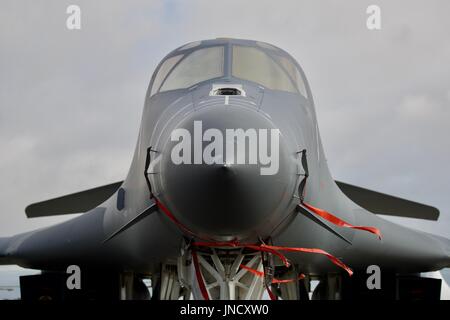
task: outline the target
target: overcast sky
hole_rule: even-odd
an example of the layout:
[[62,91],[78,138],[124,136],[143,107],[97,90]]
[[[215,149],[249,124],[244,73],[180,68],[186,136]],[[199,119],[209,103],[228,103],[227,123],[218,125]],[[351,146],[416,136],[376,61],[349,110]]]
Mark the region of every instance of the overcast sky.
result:
[[[395,220],[434,233],[450,237],[450,147],[450,5],[450,1],[348,1],[210,1],[39,1],[1,0],[0,9],[0,236],[8,236],[60,221],[65,218],[26,219],[24,208],[31,203],[120,180],[126,175],[136,141],[145,94],[153,69],[165,54],[186,42],[226,36],[266,41],[285,49],[299,61],[306,73],[314,95],[321,133],[330,168],[336,179],[436,206],[441,210],[440,222],[432,222]],[[370,31],[366,28],[366,8],[370,3],[381,6],[382,30]],[[66,27],[66,8],[70,3],[81,6],[81,30],[69,31]]]

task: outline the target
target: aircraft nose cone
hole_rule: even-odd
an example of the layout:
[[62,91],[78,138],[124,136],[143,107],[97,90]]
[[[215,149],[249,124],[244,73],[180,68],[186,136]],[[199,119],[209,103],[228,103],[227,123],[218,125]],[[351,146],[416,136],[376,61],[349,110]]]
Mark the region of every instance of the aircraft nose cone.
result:
[[236,107],[228,106],[224,108],[210,108],[197,111],[182,121],[173,132],[164,149],[161,171],[162,185],[162,193],[174,215],[186,226],[197,233],[214,237],[243,237],[249,234],[258,234],[261,230],[274,224],[293,195],[288,189],[293,187],[292,183],[295,178],[295,166],[287,160],[289,159],[281,131],[268,119],[256,111]]

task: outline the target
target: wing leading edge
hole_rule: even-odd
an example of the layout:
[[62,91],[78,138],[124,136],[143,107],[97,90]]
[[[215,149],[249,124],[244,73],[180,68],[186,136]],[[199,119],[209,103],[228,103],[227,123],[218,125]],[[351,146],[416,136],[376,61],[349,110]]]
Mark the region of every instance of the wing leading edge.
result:
[[357,204],[371,212],[377,214],[421,219],[437,221],[439,217],[439,211],[437,208],[427,205],[397,197],[383,193],[356,186],[339,181],[335,181],[344,194]]
[[25,209],[26,214],[28,218],[70,214],[86,212],[98,206],[112,196],[119,188],[122,185],[123,181],[113,183],[99,187],[75,193],[52,199],[32,204]]

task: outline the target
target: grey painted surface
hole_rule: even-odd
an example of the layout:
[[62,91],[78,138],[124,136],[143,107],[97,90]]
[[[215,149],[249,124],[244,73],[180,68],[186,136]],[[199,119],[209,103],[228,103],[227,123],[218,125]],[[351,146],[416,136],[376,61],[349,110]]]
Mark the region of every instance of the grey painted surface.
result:
[[[256,84],[227,76],[223,79],[202,82],[193,88],[165,92],[146,99],[138,141],[130,170],[122,186],[126,192],[126,209],[117,211],[115,195],[90,212],[58,225],[0,240],[0,264],[14,263],[31,268],[42,269],[61,268],[68,264],[105,266],[146,271],[153,271],[160,262],[178,256],[183,234],[161,213],[153,214],[106,244],[101,243],[107,236],[125,224],[151,204],[143,173],[147,148],[152,145],[161,155],[156,174],[151,176],[152,186],[156,194],[183,223],[199,234],[225,239],[233,237],[254,242],[258,236],[265,237],[272,236],[276,245],[283,245],[322,248],[341,258],[354,269],[365,268],[369,263],[404,272],[412,272],[436,270],[450,265],[450,247],[449,240],[403,227],[387,221],[359,207],[340,191],[330,174],[317,128],[317,120],[309,88],[308,100],[297,94],[262,89]],[[265,179],[248,168],[237,166],[233,173],[237,177],[233,186],[221,190],[215,183],[217,174],[213,168],[200,165],[193,172],[184,167],[174,168],[168,160],[169,133],[180,125],[190,129],[190,123],[198,117],[213,128],[230,124],[233,118],[240,126],[261,128],[274,127],[281,129],[282,167],[276,176]],[[297,152],[305,147],[308,151],[309,176],[306,188],[306,201],[326,210],[355,225],[368,225],[378,227],[384,235],[380,242],[374,235],[354,230],[340,230],[353,244],[349,245],[303,216],[291,216],[298,202],[297,193],[299,162]],[[220,98],[207,96],[212,84],[225,81],[242,84],[245,91],[253,94],[248,97],[230,97],[229,104],[221,103]],[[321,256],[302,254],[289,257],[308,271],[315,273],[338,270]],[[223,217],[224,211],[211,212],[215,203],[209,201],[208,189],[215,200],[222,194],[224,208],[232,211],[228,219]],[[206,45],[221,44],[228,47],[234,43],[253,46],[252,40],[207,40]],[[199,181],[211,181],[211,186],[198,185]],[[246,186],[239,193],[233,192],[242,185]],[[207,214],[223,215],[211,219]],[[208,210],[204,210],[198,203],[204,203]],[[288,222],[275,229],[282,221]],[[175,170],[180,177],[172,175]]]

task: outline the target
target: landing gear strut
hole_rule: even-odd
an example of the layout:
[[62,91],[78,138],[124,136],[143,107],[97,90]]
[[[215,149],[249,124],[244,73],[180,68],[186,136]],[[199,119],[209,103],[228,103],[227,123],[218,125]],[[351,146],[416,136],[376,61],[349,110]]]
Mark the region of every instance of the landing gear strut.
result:
[[[277,277],[281,279],[296,279],[292,281],[287,281],[283,283],[271,284],[274,269],[267,265],[267,257],[263,257],[260,252],[251,251],[244,248],[229,248],[223,249],[209,247],[195,250],[184,250],[176,263],[166,263],[162,267],[158,283],[155,287],[154,298],[165,300],[165,299],[226,300],[258,300],[263,298],[264,292],[267,287],[277,296],[284,300],[308,300],[308,295],[305,289],[304,280],[296,281],[299,274],[293,267]],[[264,265],[266,265],[266,269],[264,273]]]

